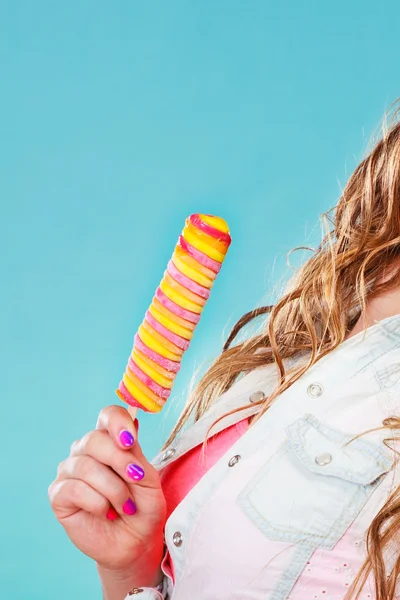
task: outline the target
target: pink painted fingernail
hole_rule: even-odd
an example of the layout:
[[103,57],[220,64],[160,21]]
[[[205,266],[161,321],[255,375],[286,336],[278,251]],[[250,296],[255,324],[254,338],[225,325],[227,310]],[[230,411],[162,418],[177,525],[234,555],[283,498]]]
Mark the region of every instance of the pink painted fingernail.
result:
[[129,464],[127,468],[127,473],[129,476],[131,478],[138,481],[139,480],[143,479],[144,475],[144,471],[139,465],[133,464]]
[[123,508],[123,512],[128,515],[134,515],[136,512],[137,508],[135,502],[130,498],[124,503]]
[[133,446],[134,442],[134,438],[132,434],[128,431],[124,430],[120,432],[119,438],[121,443],[124,447],[128,448]]
[[107,512],[106,514],[106,518],[110,520],[114,520],[116,519],[118,515],[114,508],[112,507],[110,507]]

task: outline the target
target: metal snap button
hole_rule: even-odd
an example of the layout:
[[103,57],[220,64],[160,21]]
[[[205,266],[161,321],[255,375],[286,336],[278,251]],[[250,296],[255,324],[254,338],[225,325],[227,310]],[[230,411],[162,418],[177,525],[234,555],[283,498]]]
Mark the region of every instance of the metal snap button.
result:
[[263,391],[257,391],[252,394],[251,395],[249,399],[251,403],[253,403],[258,402],[262,400],[266,397]]
[[145,591],[141,588],[132,588],[128,593],[129,596],[139,594]]
[[176,450],[175,448],[168,448],[170,449],[166,450],[161,459],[162,462],[168,460],[175,454]]
[[322,395],[323,391],[323,387],[321,384],[317,383],[313,383],[308,386],[307,391],[308,395],[311,397],[318,397]]
[[329,453],[321,453],[315,457],[315,461],[318,465],[323,466],[329,464],[332,460],[333,456]]
[[234,466],[238,463],[241,458],[241,456],[239,455],[235,455],[229,460],[228,465],[229,467],[233,467]]
[[176,547],[180,547],[181,546],[183,542],[183,538],[181,533],[179,532],[175,532],[173,535],[173,542]]

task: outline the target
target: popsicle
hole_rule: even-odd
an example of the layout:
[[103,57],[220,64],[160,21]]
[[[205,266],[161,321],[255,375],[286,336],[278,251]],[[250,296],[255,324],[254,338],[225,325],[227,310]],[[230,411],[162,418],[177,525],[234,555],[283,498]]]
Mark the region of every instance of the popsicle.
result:
[[170,396],[175,378],[180,369],[183,355],[188,348],[215,280],[221,268],[231,241],[228,225],[222,218],[206,214],[193,214],[186,219],[185,224],[163,277],[134,339],[134,344],[123,376],[116,393],[121,400],[129,404],[131,415],[135,418],[137,409],[155,413],[161,410]]

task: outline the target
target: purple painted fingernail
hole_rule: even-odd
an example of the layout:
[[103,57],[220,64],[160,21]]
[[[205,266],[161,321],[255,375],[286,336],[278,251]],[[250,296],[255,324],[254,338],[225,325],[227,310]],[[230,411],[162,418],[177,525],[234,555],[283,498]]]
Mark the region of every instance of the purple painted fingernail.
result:
[[144,470],[138,465],[133,464],[129,464],[127,468],[127,473],[131,478],[135,480],[139,480],[143,479],[144,475]]
[[123,512],[128,515],[133,515],[135,514],[137,509],[136,506],[135,502],[130,498],[124,503],[123,508]]
[[128,431],[124,430],[120,433],[119,438],[121,442],[124,447],[131,447],[134,443],[134,438],[132,434]]

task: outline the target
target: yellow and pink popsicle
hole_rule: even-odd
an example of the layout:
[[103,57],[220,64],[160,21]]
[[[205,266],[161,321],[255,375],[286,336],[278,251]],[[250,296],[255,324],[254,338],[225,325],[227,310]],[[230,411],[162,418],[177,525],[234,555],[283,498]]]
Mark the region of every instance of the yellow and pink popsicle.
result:
[[187,218],[184,227],[160,284],[156,291],[151,304],[134,338],[134,345],[123,377],[116,392],[120,399],[133,406],[148,412],[159,412],[169,397],[176,376],[180,368],[183,354],[190,344],[194,331],[231,242],[228,224],[221,218],[204,214],[194,214]]

